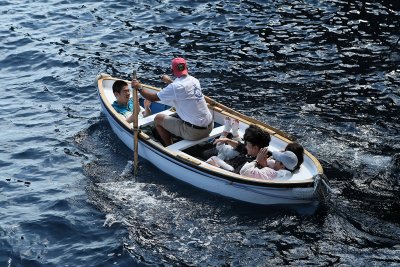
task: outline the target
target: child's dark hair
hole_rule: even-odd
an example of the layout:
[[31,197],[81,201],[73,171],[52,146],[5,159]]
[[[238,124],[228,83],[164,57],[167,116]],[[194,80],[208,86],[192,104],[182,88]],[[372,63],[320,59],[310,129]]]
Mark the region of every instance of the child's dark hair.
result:
[[255,125],[250,125],[245,131],[245,132],[243,137],[244,141],[249,142],[253,145],[255,145],[259,147],[260,148],[264,147],[268,147],[269,144],[271,140],[270,134],[262,129]]
[[112,87],[113,91],[113,93],[120,93],[124,86],[128,85],[125,81],[121,80],[116,80],[118,81],[115,81]]
[[290,151],[294,153],[297,157],[298,161],[298,163],[295,168],[294,170],[295,170],[299,169],[301,164],[303,163],[304,159],[304,150],[303,146],[295,142],[288,144],[285,149],[285,151]]

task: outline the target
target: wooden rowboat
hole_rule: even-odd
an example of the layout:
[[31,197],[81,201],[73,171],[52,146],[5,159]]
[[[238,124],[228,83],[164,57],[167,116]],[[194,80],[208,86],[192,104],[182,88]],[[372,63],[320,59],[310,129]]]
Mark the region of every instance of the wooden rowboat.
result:
[[[315,200],[314,193],[323,171],[319,162],[315,157],[305,150],[303,163],[298,171],[288,180],[272,180],[268,181],[242,176],[210,165],[189,153],[191,147],[203,144],[214,138],[218,137],[223,131],[224,118],[228,116],[239,120],[239,134],[243,135],[246,128],[251,124],[255,124],[270,133],[271,139],[269,150],[283,150],[291,141],[285,133],[255,119],[244,115],[206,97],[209,108],[214,117],[215,125],[209,137],[196,141],[180,140],[165,148],[156,140],[148,129],[153,125],[153,119],[158,112],[170,115],[174,113],[174,109],[160,102],[152,103],[152,115],[139,120],[140,131],[138,135],[138,152],[140,157],[150,162],[157,168],[173,177],[199,188],[238,200],[258,204],[292,204],[309,203]],[[111,105],[115,99],[112,90],[112,84],[118,79],[103,74],[98,80],[98,94],[100,99],[102,110],[111,126],[113,131],[127,147],[133,150],[133,128],[122,115],[118,114]],[[147,85],[142,86],[148,90],[159,91],[160,89]]]

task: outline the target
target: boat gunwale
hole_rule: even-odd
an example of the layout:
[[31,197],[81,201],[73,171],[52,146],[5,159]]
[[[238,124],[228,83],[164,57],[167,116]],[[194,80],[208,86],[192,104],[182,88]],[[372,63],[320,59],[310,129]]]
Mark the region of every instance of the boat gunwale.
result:
[[[144,145],[152,147],[154,152],[168,160],[172,159],[175,161],[179,162],[181,167],[194,169],[201,173],[207,174],[233,183],[249,185],[270,188],[309,188],[314,186],[314,181],[313,177],[307,179],[291,181],[284,181],[264,180],[248,177],[233,173],[220,169],[216,170],[217,167],[209,166],[204,166],[204,164],[195,164],[182,157],[178,157],[182,154],[201,162],[204,163],[204,162],[182,151],[176,152],[169,149],[154,141],[146,134],[140,131],[139,132],[139,141]],[[112,77],[98,79],[98,93],[103,104],[107,111],[120,126],[128,133],[133,136],[133,128],[125,121],[119,115],[112,107],[105,94],[105,91],[103,87],[103,80],[120,80]],[[208,97],[206,97],[207,103],[209,103],[209,108],[213,109],[217,106],[226,112],[233,111],[235,115],[239,114],[240,120],[247,124],[254,123],[269,129],[274,132],[272,135],[290,144],[291,140],[284,137],[275,132],[273,128],[266,124],[231,109],[215,101]],[[317,169],[319,176],[323,173],[322,167],[317,159],[305,149],[304,153],[307,154]],[[142,84],[143,87],[153,90],[160,91],[161,89],[148,85]],[[217,104],[211,105],[210,100]]]

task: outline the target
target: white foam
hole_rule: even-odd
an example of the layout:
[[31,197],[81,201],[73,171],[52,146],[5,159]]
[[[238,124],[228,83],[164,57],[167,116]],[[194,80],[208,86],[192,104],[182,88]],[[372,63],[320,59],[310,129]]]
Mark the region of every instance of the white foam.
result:
[[106,218],[103,224],[103,227],[107,226],[110,227],[115,223],[120,222],[113,216],[115,215],[109,214],[108,215],[107,213]]
[[121,172],[120,177],[126,177],[131,175],[132,173],[133,167],[133,163],[132,161],[128,161],[123,171]]

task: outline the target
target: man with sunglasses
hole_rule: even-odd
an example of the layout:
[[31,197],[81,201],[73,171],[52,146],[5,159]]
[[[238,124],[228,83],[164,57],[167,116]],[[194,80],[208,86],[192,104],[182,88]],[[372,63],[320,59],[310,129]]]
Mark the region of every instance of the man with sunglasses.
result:
[[208,136],[213,128],[213,119],[202,92],[199,80],[188,74],[188,69],[185,59],[181,58],[174,58],[172,61],[172,72],[177,79],[173,80],[167,75],[161,75],[162,81],[169,84],[159,92],[155,93],[141,88],[139,81],[135,80],[132,81],[132,87],[138,89],[139,93],[146,99],[152,101],[160,101],[171,106],[175,107],[178,117],[161,114],[157,114],[154,120],[156,129],[164,146],[172,145],[172,139],[173,135],[181,137],[187,140],[198,140]]

